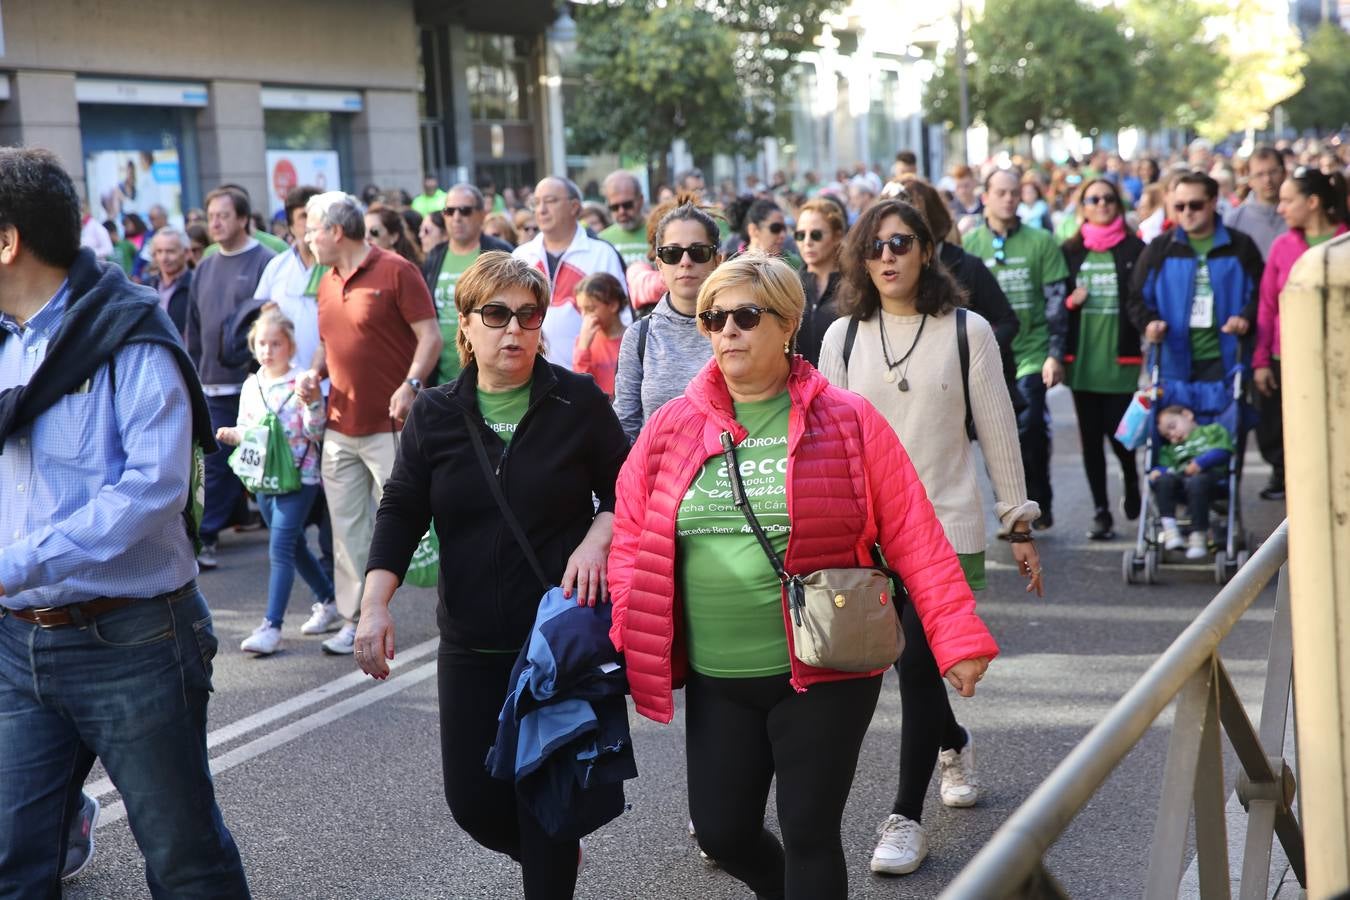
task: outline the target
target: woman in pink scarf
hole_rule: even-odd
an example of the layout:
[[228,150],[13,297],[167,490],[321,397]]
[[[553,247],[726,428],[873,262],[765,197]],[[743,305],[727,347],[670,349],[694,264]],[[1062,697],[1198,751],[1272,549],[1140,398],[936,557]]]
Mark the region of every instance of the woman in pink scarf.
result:
[[1114,538],[1114,523],[1108,499],[1103,441],[1108,443],[1121,465],[1123,478],[1122,512],[1130,521],[1139,517],[1140,499],[1135,454],[1115,440],[1114,431],[1138,385],[1141,360],[1141,338],[1125,313],[1125,300],[1130,289],[1134,265],[1146,245],[1125,227],[1122,197],[1113,183],[1101,177],[1084,185],[1080,210],[1083,221],[1079,233],[1065,242],[1062,248],[1070,271],[1069,318],[1065,360],[1068,365],[1066,382],[1072,391],[1082,445],[1084,466],[1096,510],[1088,537],[1094,541]]

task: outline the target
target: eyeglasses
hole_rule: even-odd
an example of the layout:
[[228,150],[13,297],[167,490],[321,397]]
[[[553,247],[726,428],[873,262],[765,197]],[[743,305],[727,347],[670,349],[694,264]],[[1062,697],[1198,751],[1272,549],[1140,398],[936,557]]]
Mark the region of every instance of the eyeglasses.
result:
[[786,229],[786,224],[782,222],[774,222],[765,226],[769,232],[775,235],[783,233]]
[[564,198],[560,196],[544,196],[540,197],[531,197],[527,204],[529,209],[534,210],[544,207],[550,207],[562,202]]
[[678,265],[687,252],[693,264],[705,264],[712,260],[716,252],[716,247],[706,243],[696,243],[686,247],[678,245],[664,245],[656,248],[656,256],[662,262],[668,265]]
[[620,201],[622,202],[608,204],[608,208],[610,212],[617,212],[621,210],[626,211],[632,211],[636,206],[637,201],[633,200]]
[[1191,201],[1177,202],[1172,204],[1173,211],[1177,213],[1181,213],[1188,210],[1192,212],[1201,212],[1205,210],[1208,204],[1208,200],[1189,200]]
[[502,303],[490,303],[469,311],[479,314],[484,325],[491,328],[506,328],[512,317],[516,318],[522,328],[526,330],[537,330],[543,325],[546,309],[531,303],[514,310]]
[[753,330],[760,324],[763,314],[767,313],[779,315],[772,310],[763,307],[748,305],[729,310],[724,310],[713,308],[700,313],[698,317],[710,333],[720,333],[723,329],[729,316],[734,321],[737,328],[743,331]]
[[1115,205],[1117,201],[1114,195],[1096,195],[1094,196],[1088,196],[1084,197],[1083,202],[1086,206],[1109,205]]
[[824,231],[820,229],[813,229],[809,231],[798,230],[794,232],[794,238],[798,243],[803,242],[808,238],[813,242],[821,242],[824,237]]
[[471,206],[448,206],[443,209],[443,215],[446,217],[453,217],[456,215],[467,218],[471,216],[476,212],[479,211],[477,207]]
[[897,234],[885,239],[874,239],[867,247],[866,258],[874,260],[882,257],[884,251],[888,246],[894,256],[903,256],[908,254],[913,248],[917,240],[916,235]]
[[1006,260],[1005,246],[1006,242],[1006,238],[1002,236],[995,234],[992,239],[992,245],[994,250],[993,259],[996,265],[1002,265]]

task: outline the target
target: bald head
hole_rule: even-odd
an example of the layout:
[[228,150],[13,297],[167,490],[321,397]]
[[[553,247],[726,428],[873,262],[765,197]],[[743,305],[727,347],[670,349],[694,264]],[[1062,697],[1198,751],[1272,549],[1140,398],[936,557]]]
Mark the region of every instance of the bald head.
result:
[[531,204],[538,225],[547,245],[568,245],[574,237],[581,208],[581,192],[570,179],[555,177],[546,177],[537,184]]

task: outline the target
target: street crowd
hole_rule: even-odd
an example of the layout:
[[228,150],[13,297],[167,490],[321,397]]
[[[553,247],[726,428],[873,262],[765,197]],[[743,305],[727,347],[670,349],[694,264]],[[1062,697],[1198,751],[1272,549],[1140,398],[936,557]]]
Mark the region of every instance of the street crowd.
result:
[[[268,529],[270,573],[260,624],[238,649],[261,658],[280,650],[297,573],[314,596],[298,632],[381,680],[398,647],[391,601],[410,570],[430,559],[441,639],[438,678],[445,799],[456,822],[479,843],[518,862],[526,898],[572,897],[583,853],[580,839],[623,810],[623,782],[636,777],[625,696],[640,715],[668,724],[683,688],[690,829],[706,858],[765,898],[845,898],[850,879],[839,826],[886,670],[896,668],[903,711],[892,812],[878,826],[870,871],[891,877],[916,871],[930,851],[921,813],[936,771],[943,804],[968,808],[980,799],[974,736],[956,720],[948,689],[970,698],[999,650],[974,601],[986,587],[986,511],[976,465],[986,466],[999,530],[1031,595],[1046,591],[1036,534],[1065,527],[1108,541],[1121,517],[1157,514],[1162,548],[1203,561],[1216,538],[1208,517],[1247,439],[1177,403],[1157,412],[1160,453],[1144,458],[1116,437],[1154,353],[1164,382],[1242,383],[1260,417],[1255,439],[1272,472],[1261,497],[1283,499],[1279,295],[1298,256],[1347,230],[1345,163],[1337,148],[1261,146],[1229,159],[1199,140],[1175,159],[1126,161],[1105,151],[1061,165],[1004,157],[927,182],[907,151],[884,173],[866,169],[709,188],[696,169],[651,192],[627,170],[582,188],[563,176],[500,191],[489,181],[350,194],[296,187],[276,223],[262,221],[243,187],[219,185],[181,232],[156,213],[103,226],[83,211],[71,178],[46,151],[0,148],[0,896],[52,897],[88,863],[98,803],[80,789],[97,758],[121,793],[154,897],[248,897],[246,868],[214,800],[204,733],[216,641],[197,571],[232,564],[218,535],[257,516]],[[1094,509],[1080,520],[1054,508],[1048,390],[1071,390]],[[768,792],[776,778],[778,835],[764,827]],[[1112,502],[1106,450],[1120,465],[1118,504]]]

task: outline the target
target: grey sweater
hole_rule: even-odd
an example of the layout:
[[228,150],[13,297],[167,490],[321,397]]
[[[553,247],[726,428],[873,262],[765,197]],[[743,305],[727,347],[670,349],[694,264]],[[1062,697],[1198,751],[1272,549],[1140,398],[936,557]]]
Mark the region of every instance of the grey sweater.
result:
[[194,272],[189,295],[187,333],[189,354],[196,365],[203,385],[218,387],[242,384],[249,373],[247,367],[227,367],[221,360],[222,346],[234,330],[236,313],[242,305],[251,301],[264,269],[274,253],[256,241],[249,249],[233,254],[218,252],[204,259]]
[[1287,225],[1275,206],[1260,202],[1253,196],[1249,196],[1247,200],[1224,216],[1224,224],[1228,227],[1245,233],[1256,243],[1264,259],[1268,257],[1272,242],[1287,230]]
[[668,294],[663,296],[645,322],[649,322],[645,350],[640,360],[638,349],[643,320],[626,329],[620,348],[615,384],[615,411],[630,441],[635,441],[645,421],[668,401],[683,394],[692,379],[712,357],[711,342],[698,330],[696,318],[682,314],[671,307]]

